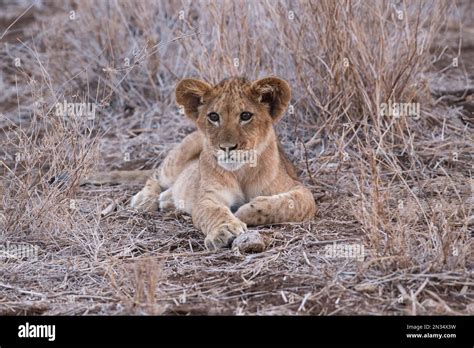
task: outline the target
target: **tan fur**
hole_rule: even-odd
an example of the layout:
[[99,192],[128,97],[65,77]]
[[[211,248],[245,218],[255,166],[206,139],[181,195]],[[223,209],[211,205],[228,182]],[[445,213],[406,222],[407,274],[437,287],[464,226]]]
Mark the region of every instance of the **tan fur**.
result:
[[[184,107],[186,115],[196,123],[198,130],[189,135],[175,148],[168,155],[158,170],[147,182],[144,188],[134,196],[131,203],[132,207],[148,210],[176,208],[192,214],[194,225],[206,234],[205,243],[207,248],[214,249],[228,246],[235,237],[246,230],[248,225],[256,225],[286,222],[298,222],[313,218],[315,211],[315,203],[311,192],[297,181],[295,169],[283,152],[274,132],[273,124],[281,118],[290,101],[290,89],[287,83],[281,79],[270,77],[252,83],[243,78],[226,79],[214,87],[199,80],[187,79],[180,82],[176,89],[176,101]],[[227,155],[240,151],[255,151],[257,161],[254,167],[252,163],[226,164],[218,161],[218,151],[221,147],[230,149],[235,146],[236,150],[228,151]],[[249,122],[241,119],[241,112],[249,112],[253,114]],[[218,123],[210,121],[208,115],[213,112],[219,115]],[[232,213],[231,206],[239,209]],[[161,193],[160,186],[166,190]]]

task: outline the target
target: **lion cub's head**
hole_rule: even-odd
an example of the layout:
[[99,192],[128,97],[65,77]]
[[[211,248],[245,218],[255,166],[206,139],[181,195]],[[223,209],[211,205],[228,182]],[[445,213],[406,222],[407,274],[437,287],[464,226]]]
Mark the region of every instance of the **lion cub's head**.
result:
[[290,88],[287,82],[281,79],[273,77],[268,77],[252,82],[244,78],[232,78],[226,79],[214,86],[202,81],[191,79],[184,79],[176,86],[176,97],[177,103],[183,106],[186,115],[195,122],[197,126],[203,133],[207,140],[206,146],[216,157],[220,166],[227,170],[234,171],[246,164],[252,165],[256,160],[256,156],[264,150],[268,142],[268,134],[272,133],[273,124],[281,118],[289,103],[291,96]]

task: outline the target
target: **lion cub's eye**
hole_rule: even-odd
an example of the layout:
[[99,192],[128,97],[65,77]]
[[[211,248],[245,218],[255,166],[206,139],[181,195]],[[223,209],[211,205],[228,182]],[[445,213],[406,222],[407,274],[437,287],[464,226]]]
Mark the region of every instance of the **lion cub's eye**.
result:
[[212,112],[207,115],[208,119],[212,122],[214,122],[214,123],[219,121],[219,115],[217,113],[213,112]]
[[242,112],[240,116],[241,121],[248,121],[252,118],[253,114],[249,112]]

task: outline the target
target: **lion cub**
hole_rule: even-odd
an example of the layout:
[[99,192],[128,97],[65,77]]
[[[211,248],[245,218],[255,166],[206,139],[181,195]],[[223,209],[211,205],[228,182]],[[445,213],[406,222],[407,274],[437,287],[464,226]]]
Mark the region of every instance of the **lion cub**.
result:
[[[291,97],[290,87],[286,81],[272,76],[253,82],[240,78],[228,78],[214,86],[196,79],[184,79],[176,87],[176,100],[184,109],[185,114],[196,124],[198,130],[188,135],[167,156],[161,165],[148,181],[143,189],[132,198],[131,206],[138,209],[149,210],[176,208],[191,214],[194,225],[206,235],[205,244],[208,249],[216,249],[229,246],[233,239],[247,229],[247,225],[256,225],[286,222],[300,222],[312,218],[315,213],[315,202],[311,192],[298,181],[294,167],[285,155],[275,134],[273,125],[283,116]],[[161,193],[161,188],[167,189]]]

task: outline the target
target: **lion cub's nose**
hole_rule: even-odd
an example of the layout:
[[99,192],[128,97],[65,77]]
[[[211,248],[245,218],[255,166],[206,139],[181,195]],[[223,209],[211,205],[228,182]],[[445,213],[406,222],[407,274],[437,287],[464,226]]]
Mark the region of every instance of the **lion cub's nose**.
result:
[[225,143],[223,143],[219,145],[220,149],[224,151],[229,152],[237,149],[238,144]]

